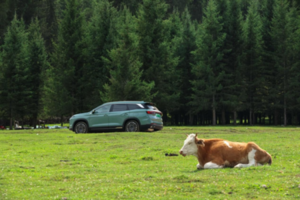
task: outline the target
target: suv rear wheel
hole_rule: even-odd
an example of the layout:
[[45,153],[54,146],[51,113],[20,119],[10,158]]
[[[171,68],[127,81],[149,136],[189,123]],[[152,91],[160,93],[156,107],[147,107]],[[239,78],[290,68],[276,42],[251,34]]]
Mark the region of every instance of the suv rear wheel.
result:
[[125,131],[128,132],[138,132],[140,131],[140,127],[138,122],[134,120],[131,120],[127,122],[125,126]]
[[82,121],[81,121],[77,123],[76,124],[74,128],[74,132],[78,134],[79,133],[88,133],[88,127],[86,123]]

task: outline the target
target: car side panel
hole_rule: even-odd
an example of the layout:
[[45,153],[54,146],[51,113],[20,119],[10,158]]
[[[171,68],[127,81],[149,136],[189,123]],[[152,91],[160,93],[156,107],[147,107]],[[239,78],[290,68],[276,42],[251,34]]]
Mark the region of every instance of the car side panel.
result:
[[151,122],[149,116],[148,117],[145,109],[138,109],[136,110],[132,110],[129,112],[129,116],[131,117],[135,117],[139,119],[140,123],[140,125],[144,125],[152,123]]
[[89,125],[90,128],[101,127],[107,127],[109,122],[108,119],[108,113],[93,113],[95,114],[91,114],[88,119]]
[[121,127],[123,126],[123,122],[128,118],[128,110],[124,111],[119,111],[109,112],[108,115],[109,126],[114,127]]

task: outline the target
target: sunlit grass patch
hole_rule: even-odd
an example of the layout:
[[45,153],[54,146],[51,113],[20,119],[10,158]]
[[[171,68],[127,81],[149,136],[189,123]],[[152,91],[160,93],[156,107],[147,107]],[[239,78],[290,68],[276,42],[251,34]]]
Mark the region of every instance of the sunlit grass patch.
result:
[[[287,128],[279,127],[222,127],[198,127],[188,126],[186,127],[165,127],[162,131],[154,132],[128,133],[118,132],[83,134],[75,134],[71,131],[62,129],[44,130],[40,129],[34,130],[0,131],[0,149],[1,153],[0,162],[1,166],[0,183],[0,199],[138,199],[289,199],[300,199],[300,164],[299,160],[300,150],[299,145],[300,129],[296,127]],[[244,142],[251,141],[255,142],[273,156],[273,162],[271,166],[254,167],[239,169],[230,168],[211,170],[196,170],[197,161],[195,157],[165,156],[170,153],[177,154],[182,145],[186,135],[191,133],[198,133],[199,138],[222,138],[233,141]]]

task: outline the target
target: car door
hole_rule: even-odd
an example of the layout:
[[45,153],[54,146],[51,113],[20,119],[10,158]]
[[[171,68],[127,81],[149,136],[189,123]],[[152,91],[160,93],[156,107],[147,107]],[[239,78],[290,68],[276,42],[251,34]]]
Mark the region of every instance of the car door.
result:
[[109,126],[109,122],[108,115],[111,105],[105,105],[97,108],[93,111],[89,119],[89,124],[90,128],[107,127]]
[[111,127],[115,127],[119,128],[123,126],[124,119],[125,120],[128,116],[128,112],[129,112],[128,108],[126,104],[114,104],[111,109],[109,113],[109,124]]

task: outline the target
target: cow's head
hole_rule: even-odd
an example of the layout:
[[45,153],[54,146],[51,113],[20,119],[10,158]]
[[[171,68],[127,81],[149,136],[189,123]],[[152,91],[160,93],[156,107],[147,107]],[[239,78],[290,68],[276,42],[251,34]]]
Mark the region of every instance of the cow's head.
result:
[[187,137],[185,141],[183,146],[179,152],[180,154],[184,156],[191,155],[197,156],[198,150],[198,146],[204,146],[204,144],[203,140],[197,138],[197,134],[189,134],[191,135],[187,135]]

